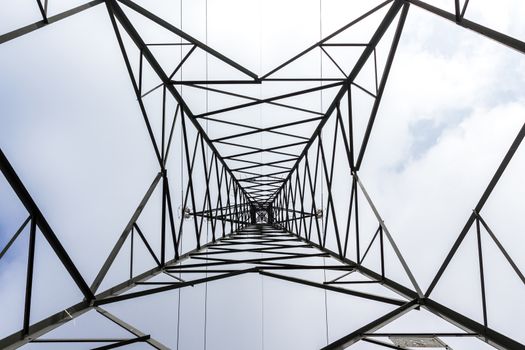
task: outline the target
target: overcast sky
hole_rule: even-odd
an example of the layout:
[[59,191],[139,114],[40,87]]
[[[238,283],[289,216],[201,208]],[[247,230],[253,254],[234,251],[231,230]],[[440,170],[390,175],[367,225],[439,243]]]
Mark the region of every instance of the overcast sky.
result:
[[[427,287],[525,120],[525,58],[517,52],[411,6],[360,174],[359,175],[423,289]],[[0,145],[89,285],[158,171],[156,161],[105,7],[101,5],[0,46]],[[146,298],[133,305],[129,302],[107,308],[134,325],[176,349],[177,308],[181,296],[179,349],[203,348],[205,335],[207,348],[315,349],[350,332],[392,309],[328,292],[326,311],[322,291],[252,275],[208,284],[207,334],[203,334],[204,286]],[[208,0],[207,15],[204,1],[184,2],[181,24],[180,1],[137,2],[260,75],[372,8],[379,1],[220,1]],[[521,146],[481,214],[520,268],[525,269],[522,239],[525,190],[525,152]],[[491,327],[524,343],[522,325],[525,321],[524,287],[486,235],[484,250]],[[432,296],[440,302],[479,321],[481,316],[475,235],[471,231]],[[75,303],[82,298],[41,236],[37,242],[33,322]],[[28,238],[27,228],[0,262],[0,339],[21,328]],[[471,0],[465,17],[520,39],[525,39],[525,4],[520,0],[491,1]],[[4,246],[27,215],[3,177],[0,177],[0,247]],[[0,27],[2,33],[40,19],[33,1],[3,0]],[[89,312],[49,336],[123,336],[119,328],[110,328]],[[457,330],[431,315],[420,311],[389,326],[392,331]],[[168,168],[177,208],[181,205],[181,188],[188,176],[181,170],[181,138],[177,138]],[[159,231],[160,196],[158,190],[139,221],[147,232]],[[355,89],[356,139],[362,137],[371,100]],[[232,120],[248,120],[257,127],[284,117],[259,107],[248,114],[231,115]],[[203,110],[227,104],[227,100],[211,99],[207,107],[200,97],[185,89],[192,108]],[[128,257],[127,249],[101,289],[122,279]],[[377,224],[362,200],[363,230],[365,238],[373,234]],[[346,35],[367,41],[378,17]],[[344,188],[349,175],[340,152],[335,179]],[[50,2],[50,14],[69,8],[82,1]],[[304,102],[315,108],[327,108],[329,93]],[[319,72],[321,61],[314,59],[297,67],[304,72]],[[158,117],[152,122],[159,131],[159,92],[147,104]],[[392,278],[409,285],[392,256]],[[160,41],[145,21],[130,16],[140,29]],[[248,141],[255,146],[269,146],[278,139],[257,137]],[[335,204],[345,208],[349,192],[341,190],[334,197]],[[471,340],[451,340],[453,349],[472,348]],[[209,133],[214,136],[232,133],[227,127],[214,125]],[[249,92],[272,96],[279,88],[270,86]],[[452,12],[453,1],[428,1]],[[139,254],[138,268],[152,267],[152,262]],[[386,57],[388,45],[380,44],[378,51],[380,62]],[[312,125],[294,131],[308,136],[313,130]],[[153,87],[157,80],[151,75],[144,84]],[[151,234],[152,245],[159,246],[158,235]],[[324,135],[327,146],[332,137],[327,130]],[[328,315],[328,341],[326,337],[325,311]],[[369,344],[356,344],[357,349],[371,348]],[[330,74],[325,57],[323,74]],[[315,273],[310,278],[322,280],[322,274]],[[370,84],[366,77],[360,77],[362,85]],[[188,236],[185,249],[193,244]],[[159,58],[171,54],[158,51]],[[190,126],[190,140],[196,133]],[[476,349],[486,345],[476,341]]]

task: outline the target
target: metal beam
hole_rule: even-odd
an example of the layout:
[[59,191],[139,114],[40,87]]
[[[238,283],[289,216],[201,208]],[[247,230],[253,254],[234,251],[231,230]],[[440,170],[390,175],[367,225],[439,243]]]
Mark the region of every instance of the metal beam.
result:
[[399,307],[383,316],[371,322],[346,336],[339,339],[322,348],[321,350],[341,350],[346,348],[364,338],[364,334],[373,332],[392,322],[403,315],[417,307],[418,307],[418,299],[413,300],[408,302]]
[[42,213],[11,165],[1,149],[0,150],[0,168],[7,181],[31,216],[56,255],[62,263],[75,283],[83,294],[86,299],[90,300],[94,298],[93,294],[89,287],[68,254]]
[[525,42],[479,24],[468,20],[462,17],[458,22],[456,15],[431,5],[423,1],[417,0],[405,0],[433,14],[455,23],[460,26],[473,31],[481,35],[491,39],[499,43],[515,50],[523,54],[525,53]]
[[74,15],[84,11],[99,4],[105,2],[102,0],[94,0],[81,5],[80,5],[69,10],[65,11],[53,16],[47,18],[47,20],[41,20],[20,28],[4,34],[0,36],[0,45],[14,39],[30,33],[38,29],[67,18]]
[[[95,310],[100,314],[114,323],[123,328],[129,332],[137,337],[142,337],[146,336],[146,334],[116,316],[104,309],[100,307],[95,307]],[[153,347],[159,350],[169,350],[169,348],[151,337],[144,341]]]

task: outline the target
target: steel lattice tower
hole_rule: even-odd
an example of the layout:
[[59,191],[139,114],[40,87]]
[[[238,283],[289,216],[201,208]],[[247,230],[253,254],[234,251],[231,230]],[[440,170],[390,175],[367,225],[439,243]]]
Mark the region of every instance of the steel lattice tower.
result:
[[[47,16],[47,0],[35,0],[43,19],[0,36],[1,45],[96,6],[105,7],[131,83],[158,166],[151,182],[91,285],[80,272],[10,162],[17,155],[0,153],[0,167],[5,178],[27,211],[27,217],[0,253],[0,260],[21,234],[29,234],[28,258],[24,316],[20,331],[0,340],[0,349],[14,349],[29,343],[68,343],[72,346],[87,342],[104,343],[99,349],[122,347],[139,342],[146,348],[166,349],[170,348],[106,310],[105,305],[246,274],[258,274],[311,288],[318,288],[392,306],[391,311],[327,345],[322,349],[342,349],[363,342],[382,348],[447,347],[442,337],[474,337],[498,349],[525,349],[525,345],[492,328],[486,302],[481,237],[494,242],[518,278],[525,284],[525,277],[483,215],[483,208],[525,136],[525,124],[521,128],[471,213],[466,213],[465,224],[427,290],[422,290],[396,243],[395,234],[389,230],[366,187],[360,171],[410,7],[416,7],[500,44],[502,50],[513,49],[525,55],[525,42],[464,18],[470,1],[454,1],[455,12],[448,12],[420,0],[387,0],[265,74],[258,75],[200,41],[132,0],[94,0],[61,13]],[[44,237],[84,297],[75,305],[36,322],[31,322],[33,269],[35,262],[35,239],[40,235]],[[477,237],[483,320],[474,320],[433,299],[432,294],[469,232]],[[89,311],[94,311],[131,333],[127,339],[45,338],[47,333]],[[423,309],[458,327],[457,333],[379,333],[380,329],[406,314]],[[224,118],[240,111],[250,113],[261,106],[272,106],[296,115],[295,120],[264,125]],[[373,100],[361,142],[355,140],[352,92],[359,89]],[[306,74],[288,75],[288,69],[310,54],[322,55],[339,75],[328,78],[314,68]],[[130,270],[122,282],[104,290],[100,288],[114,262],[131,242]],[[161,193],[160,232],[145,232],[138,221],[157,188]],[[379,12],[382,18],[365,43],[341,41],[340,36]],[[154,269],[133,271],[133,245],[143,245],[155,263]],[[172,185],[179,174],[168,173],[168,162],[174,147],[179,147],[185,182],[181,189]],[[220,108],[204,110],[194,91],[217,96],[224,96],[237,102]],[[138,18],[171,36],[171,41],[151,43],[137,25]],[[159,108],[162,112],[161,133],[152,126],[150,104],[145,101],[152,92],[162,96]],[[359,226],[359,214],[368,209],[375,219],[376,229],[370,240],[365,240]],[[402,284],[388,276],[389,266],[385,256],[387,249],[400,265],[409,284]],[[304,270],[328,271],[339,276],[323,282],[292,276],[291,272]],[[376,88],[372,91],[358,84],[356,79],[372,61]],[[209,79],[208,64],[196,66],[191,59],[200,54],[214,61],[210,71],[219,66],[229,73]],[[174,65],[168,67],[155,49],[161,46],[171,46],[179,50]],[[256,97],[251,89],[270,85],[286,86],[285,93],[266,97]],[[324,97],[320,110],[294,104],[296,98],[311,99],[320,94]],[[352,287],[367,283],[376,284],[398,295],[368,293]],[[334,50],[357,50],[358,54],[351,66],[330,53]],[[347,207],[342,208],[334,198],[341,180],[348,184]],[[212,138],[207,122],[229,127],[236,132]],[[378,269],[367,268],[363,261],[374,248],[379,252]],[[262,135],[270,135],[279,142],[262,149],[255,140]],[[386,41],[388,45],[386,59],[380,63],[376,58],[376,47]],[[143,76],[146,71],[155,76],[157,85],[145,87]],[[148,233],[161,238],[159,250],[148,242]],[[173,200],[174,192],[182,192],[182,204],[178,209]],[[181,246],[183,237],[192,236],[194,247]],[[343,161],[344,171],[336,170],[336,151]],[[347,280],[347,276],[358,276],[362,279]],[[263,160],[262,153],[272,156]]]

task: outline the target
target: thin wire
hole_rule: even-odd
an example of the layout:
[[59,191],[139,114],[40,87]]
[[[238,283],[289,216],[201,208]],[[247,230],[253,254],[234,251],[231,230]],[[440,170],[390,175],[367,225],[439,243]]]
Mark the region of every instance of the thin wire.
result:
[[[207,315],[208,293],[208,284],[209,283],[205,282],[205,292],[204,315],[204,350],[208,349],[207,348]],[[205,39],[206,47],[208,44],[208,0],[205,0]],[[206,50],[205,70],[206,78],[206,82],[208,79],[208,53]],[[209,224],[206,218],[206,242],[210,241],[209,240]],[[207,113],[209,108],[208,101],[208,89],[205,93],[206,107],[206,111]],[[203,162],[206,166],[206,159],[208,159],[209,154],[209,150],[206,146],[206,157]],[[205,121],[206,134],[208,134],[208,120]],[[206,279],[208,276],[208,266],[206,266]],[[206,259],[208,259],[208,249],[206,249]],[[204,167],[204,172],[207,172],[207,166]],[[211,201],[209,204],[211,210]],[[208,85],[206,83],[206,88]]]
[[[261,275],[261,349],[264,350],[264,277],[265,276]],[[263,255],[261,251],[261,258],[262,256]]]
[[[184,221],[183,210],[182,205],[184,196],[183,191],[184,176],[183,167],[183,146],[180,149],[180,174],[181,184],[180,188],[181,202],[181,215],[180,219]],[[178,290],[178,297],[177,320],[177,331],[176,349],[179,350],[180,330],[180,322],[181,300],[181,287]],[[183,0],[180,0],[180,23],[181,31],[183,28],[182,12],[183,10]],[[182,240],[182,228],[179,234],[179,239],[180,251],[182,252],[183,243]],[[181,60],[183,56],[183,45],[180,45]],[[180,133],[180,141],[182,138],[182,127]],[[182,66],[180,70],[181,79],[182,81]],[[179,272],[179,278],[181,278],[181,272]],[[182,36],[179,41],[182,43]],[[181,96],[182,94],[182,85],[181,87]],[[181,113],[181,119],[183,116],[181,111]],[[181,140],[181,145],[183,144]]]
[[[261,0],[259,0],[259,72],[262,72],[262,4]],[[262,104],[260,104],[259,107],[259,127],[262,127]],[[262,84],[259,84],[259,99],[262,99]],[[262,133],[259,133],[260,143],[260,147],[262,150],[263,140]],[[265,152],[260,152],[260,161],[262,164],[263,153]],[[259,172],[262,176],[262,167],[259,168]]]
[[[325,288],[324,293],[324,297],[325,319],[325,330],[326,342],[328,346],[329,340],[329,334],[328,311],[328,304],[327,291]],[[322,40],[322,0],[319,0],[319,40]],[[319,50],[320,56],[320,74],[321,80],[323,77],[323,57],[322,50]],[[320,99],[321,113],[323,110],[323,93],[321,89],[320,94]],[[324,208],[324,191],[321,191],[321,200],[322,208]],[[326,268],[323,268],[323,274],[324,282],[328,281],[327,280],[326,275]],[[323,257],[323,266],[326,267],[326,259],[327,258]],[[322,221],[322,227],[325,227],[324,223],[325,219],[323,214]],[[322,189],[324,184],[323,178],[321,175],[321,181]],[[323,84],[322,79],[320,83],[321,87]],[[321,142],[321,139],[318,140]]]
[[[264,288],[264,277],[261,273],[260,277],[261,283],[261,349],[264,350]],[[262,72],[262,10],[262,0],[259,0],[259,72]],[[259,107],[259,127],[262,127],[262,103]],[[263,98],[262,97],[262,84],[259,85],[259,99]],[[262,133],[260,133],[260,149],[262,149]],[[260,162],[262,163],[263,152],[260,152]],[[260,169],[260,174],[262,174],[262,166]],[[263,257],[263,253],[261,250],[261,258]]]

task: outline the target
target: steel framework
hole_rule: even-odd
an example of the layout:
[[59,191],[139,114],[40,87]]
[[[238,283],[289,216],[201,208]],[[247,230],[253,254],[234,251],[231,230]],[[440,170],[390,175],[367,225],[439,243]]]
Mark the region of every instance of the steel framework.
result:
[[[409,8],[415,6],[525,55],[525,42],[465,19],[469,1],[454,0],[455,12],[448,12],[420,0],[387,0],[267,73],[259,76],[131,0],[96,0],[48,17],[48,0],[36,0],[43,19],[0,36],[2,44],[96,6],[105,6],[133,88],[158,165],[157,173],[91,285],[80,272],[4,153],[0,149],[0,169],[29,214],[0,253],[0,260],[29,225],[29,242],[24,316],[21,330],[0,340],[0,349],[14,349],[28,343],[99,342],[105,344],[96,349],[107,349],[142,342],[160,350],[167,347],[104,309],[104,305],[244,274],[257,274],[396,306],[394,310],[322,348],[341,349],[362,341],[388,348],[407,348],[400,344],[382,341],[381,337],[438,341],[438,336],[461,336],[474,337],[499,349],[525,349],[524,345],[490,327],[486,300],[481,239],[487,234],[500,250],[520,280],[525,284],[525,276],[503,246],[483,216],[483,208],[525,136],[525,124],[521,128],[426,291],[421,289],[367,190],[359,174]],[[432,299],[432,293],[471,228],[477,236],[483,321],[478,322]],[[85,298],[74,305],[35,323],[30,323],[36,234],[42,234]],[[92,309],[130,333],[127,339],[67,339],[45,338],[46,333]],[[405,314],[422,307],[464,331],[450,334],[388,334],[375,331]],[[266,104],[300,116],[294,121],[263,126],[230,121],[224,115]],[[167,172],[170,148],[178,141],[183,152],[183,164],[188,180],[183,192],[182,218],[178,219],[172,200],[171,174]],[[153,249],[137,220],[159,186],[161,190],[161,250]],[[182,79],[182,72],[191,57],[201,52],[233,71],[234,78],[211,79],[199,77]],[[281,73],[312,52],[321,53],[340,74],[336,77],[323,77],[321,72],[310,76],[288,76]],[[374,100],[360,146],[353,137],[352,92],[358,89]],[[102,292],[99,287],[127,241],[132,244],[129,279]],[[198,113],[199,105],[182,94],[182,88],[230,97],[242,102],[230,106]],[[333,41],[339,35],[377,12],[383,15],[367,43]],[[148,43],[132,20],[138,16],[172,34],[173,42]],[[162,93],[162,133],[154,133],[144,99],[153,92]],[[370,242],[361,242],[358,212],[363,205],[371,208],[377,222],[377,229]],[[393,250],[411,284],[403,285],[388,277],[384,253],[386,246]],[[133,239],[145,246],[157,266],[147,271],[133,271]],[[321,270],[340,271],[341,277],[323,283],[290,276],[283,271]],[[168,70],[159,60],[152,48],[163,45],[180,47],[181,53],[175,68]],[[351,184],[349,208],[337,208],[333,200],[335,177],[341,177]],[[287,86],[289,93],[263,98],[239,92],[245,88],[272,84]],[[320,111],[294,105],[293,98],[308,96],[325,92],[331,99]],[[359,50],[360,54],[349,71],[329,53],[332,47]],[[357,283],[376,283],[396,293],[397,299],[350,289]],[[359,85],[356,79],[367,62],[374,63],[375,87],[373,91]],[[384,67],[378,67],[375,50],[390,28],[393,33]],[[212,139],[204,125],[208,122],[227,125],[238,132]],[[372,247],[380,249],[380,269],[375,271],[364,266],[363,262]],[[280,140],[279,144],[266,148],[256,147],[250,136],[269,134]],[[152,89],[144,90],[143,71],[152,70],[159,81]],[[183,251],[180,243],[184,232],[195,235],[195,249]],[[346,172],[334,171],[336,151],[343,149]],[[366,280],[349,282],[342,279],[351,273],[363,276]],[[169,283],[149,281],[160,274],[173,277]],[[320,203],[321,181],[327,192],[326,209]],[[140,61],[137,68],[130,58],[132,51],[139,53]],[[201,232],[211,224],[211,236],[207,242]],[[176,104],[174,115],[168,115],[166,105],[171,102]],[[314,130],[310,135],[302,135],[299,126]],[[262,153],[272,156],[271,160],[261,161]],[[330,135],[331,142],[324,141],[322,132]],[[177,127],[182,132],[179,140],[174,131]],[[350,250],[358,258],[350,260]],[[337,214],[347,209],[344,218]],[[252,258],[246,258],[246,253],[254,253]],[[189,128],[196,134],[192,140]]]

